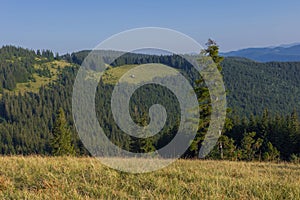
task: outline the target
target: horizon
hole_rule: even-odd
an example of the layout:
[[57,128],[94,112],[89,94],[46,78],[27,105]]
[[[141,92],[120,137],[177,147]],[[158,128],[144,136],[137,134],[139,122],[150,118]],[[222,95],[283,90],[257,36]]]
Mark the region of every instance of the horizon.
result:
[[[248,49],[263,48],[269,48],[271,49],[280,47],[285,48],[289,48],[291,47],[300,45],[300,42],[292,42],[294,43],[285,44],[281,44],[274,46],[260,46],[246,47],[238,49],[236,49],[228,51],[220,51],[221,54],[229,53],[239,51]],[[139,49],[132,52],[131,53],[139,54],[158,55],[167,55],[172,54],[172,53],[165,50],[161,50],[149,48],[145,49]],[[73,53],[84,51],[91,51],[94,49],[80,49],[75,51],[62,53],[57,52],[51,49],[47,49],[43,48],[39,49],[35,49],[18,45],[10,44],[4,44],[0,47],[2,48],[5,46],[13,46],[22,48],[30,50],[34,50],[35,52],[38,50],[49,50],[53,52],[54,53],[58,53],[60,56]],[[186,54],[197,54],[197,52],[190,52]],[[106,50],[109,51],[113,51],[115,50],[109,49]]]
[[126,30],[141,27],[160,27],[173,29],[183,33],[193,38],[204,47],[208,38],[214,39],[220,47],[220,52],[227,52],[241,49],[277,46],[300,42],[299,27],[295,25],[295,19],[299,18],[300,1],[292,1],[288,3],[278,1],[264,1],[241,2],[234,0],[225,2],[219,2],[216,6],[216,2],[181,2],[177,1],[167,2],[145,2],[133,1],[129,2],[113,1],[101,3],[92,1],[88,2],[60,2],[56,1],[46,2],[28,1],[30,2],[6,1],[2,3],[0,15],[2,27],[0,45],[13,45],[35,50],[40,49],[49,49],[60,54],[70,53],[83,50],[92,49],[100,42],[113,35]]

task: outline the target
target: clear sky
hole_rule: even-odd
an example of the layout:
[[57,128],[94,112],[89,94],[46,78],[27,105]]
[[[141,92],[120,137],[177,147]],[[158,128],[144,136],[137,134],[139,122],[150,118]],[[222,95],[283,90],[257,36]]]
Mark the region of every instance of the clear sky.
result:
[[300,0],[255,0],[249,1],[235,0],[222,0],[218,1],[200,0],[171,1],[163,0],[158,1],[134,0],[85,1],[57,0],[46,1],[36,0],[0,0],[0,45],[12,44],[33,49],[50,49],[56,52],[63,53],[92,48],[108,37],[119,32],[129,29],[148,26],[154,26],[174,29],[190,36],[203,46],[208,38],[213,38],[220,45],[221,51],[235,50],[247,47],[270,46],[289,43],[300,42]]

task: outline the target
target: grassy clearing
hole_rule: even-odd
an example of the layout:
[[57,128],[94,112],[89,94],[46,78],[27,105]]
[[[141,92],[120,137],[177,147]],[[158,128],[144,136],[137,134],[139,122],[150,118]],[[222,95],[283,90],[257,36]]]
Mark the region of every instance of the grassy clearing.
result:
[[[12,94],[16,94],[20,93],[23,94],[26,92],[32,92],[37,93],[41,87],[46,85],[56,80],[57,80],[60,70],[66,67],[72,65],[64,60],[56,60],[40,64],[35,64],[33,68],[38,69],[48,68],[51,74],[51,78],[40,76],[36,73],[33,74],[35,81],[31,81],[24,83],[17,83],[16,87],[13,91],[5,90],[5,92]],[[106,70],[102,77],[104,83],[109,84],[116,84],[118,80],[130,70],[138,66],[139,65],[125,65],[120,67],[112,68],[111,67],[107,70]],[[158,75],[157,70],[152,67],[148,67],[146,71],[145,69],[139,71],[133,70],[135,77],[133,78],[130,76],[133,74],[127,74],[127,77],[124,77],[123,80],[129,83],[134,83],[142,80],[147,81],[152,80],[149,78],[149,74],[156,74],[161,77],[166,76],[164,75],[169,75],[167,70],[160,70]],[[96,73],[92,72],[88,78],[92,78],[97,80],[102,73]],[[37,61],[40,61],[40,58],[36,58]]]
[[107,84],[113,84],[117,83],[117,82],[122,76],[124,74],[131,69],[138,65],[125,65],[123,66],[112,68],[108,68],[110,69],[106,70],[102,77],[103,82]]
[[219,161],[179,160],[168,167],[155,172],[143,174],[131,174],[119,172],[104,166],[97,160],[93,158],[47,157],[1,157],[0,160],[1,165],[0,170],[0,199],[37,199],[248,199],[300,199],[300,165],[296,165],[283,163],[279,164],[269,163],[254,163]]
[[[147,64],[147,66],[142,68],[138,67],[140,65],[126,65],[118,67],[108,69],[103,75],[102,79],[104,83],[109,84],[116,84],[119,80],[122,82],[126,82],[130,84],[133,84],[138,83],[144,81],[151,81],[153,76],[154,77],[163,77],[172,75],[176,75],[175,70],[175,68],[173,72],[163,67],[158,70],[158,66],[164,66],[166,65],[158,64]],[[133,70],[129,73],[126,73],[130,71],[128,70]],[[122,77],[122,80],[119,79]]]
[[70,66],[70,63],[67,62],[63,60],[57,61],[59,60],[54,60],[56,61],[46,62],[48,63],[38,64],[34,65],[34,68],[37,69],[41,69],[44,67],[48,68],[49,69],[51,74],[51,78],[40,76],[36,73],[33,74],[35,81],[31,81],[24,83],[17,83],[16,87],[13,91],[9,91],[7,90],[5,91],[13,94],[18,94],[19,92],[22,94],[26,92],[32,92],[36,93],[38,92],[40,87],[44,86],[58,79],[58,74],[60,73],[60,69],[62,69],[65,67]]

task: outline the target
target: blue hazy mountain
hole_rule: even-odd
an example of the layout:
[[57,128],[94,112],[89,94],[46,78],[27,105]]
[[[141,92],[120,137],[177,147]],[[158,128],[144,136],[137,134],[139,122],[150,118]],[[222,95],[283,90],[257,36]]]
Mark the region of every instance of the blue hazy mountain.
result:
[[284,62],[289,61],[300,61],[300,46],[299,42],[294,44],[288,45],[283,45],[275,47],[255,48],[248,48],[230,52],[222,53],[223,56],[228,57],[242,57],[261,62],[280,61]]

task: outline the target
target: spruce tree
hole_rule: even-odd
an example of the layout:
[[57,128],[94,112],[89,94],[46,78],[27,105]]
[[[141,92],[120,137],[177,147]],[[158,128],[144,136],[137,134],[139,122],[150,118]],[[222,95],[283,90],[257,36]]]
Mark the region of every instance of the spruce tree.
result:
[[53,155],[58,156],[71,155],[75,155],[75,151],[72,142],[71,132],[69,127],[68,127],[66,119],[65,114],[62,108],[60,108],[55,121],[53,131],[53,137],[51,141],[52,151]]

